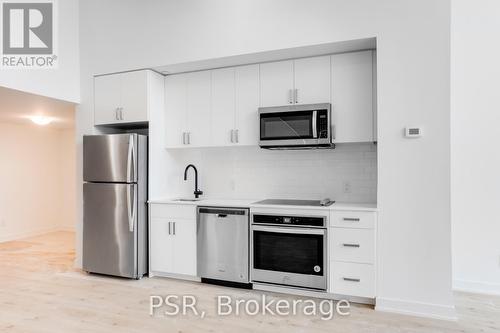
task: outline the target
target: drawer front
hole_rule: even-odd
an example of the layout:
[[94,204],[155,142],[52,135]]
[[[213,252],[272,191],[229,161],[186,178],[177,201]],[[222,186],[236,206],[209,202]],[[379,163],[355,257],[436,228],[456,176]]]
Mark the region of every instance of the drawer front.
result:
[[348,263],[332,261],[330,264],[331,278],[330,283],[331,292],[336,294],[372,298],[376,297],[375,288],[375,270],[373,265],[367,264],[362,264]]
[[181,219],[185,219],[196,220],[196,205],[186,205],[164,204],[152,204],[150,212],[152,218],[158,218]]
[[329,228],[330,242],[330,252],[334,261],[338,261],[373,264],[375,256],[375,231],[370,229],[360,229],[338,228]]
[[332,211],[331,213],[330,226],[338,227],[355,228],[362,228],[371,229],[375,228],[376,218],[376,212],[345,211]]

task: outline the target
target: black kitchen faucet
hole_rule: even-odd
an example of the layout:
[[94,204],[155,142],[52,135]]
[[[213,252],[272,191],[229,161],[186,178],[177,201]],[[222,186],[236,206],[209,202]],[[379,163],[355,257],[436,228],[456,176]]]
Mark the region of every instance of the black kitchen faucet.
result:
[[192,164],[190,164],[185,168],[184,177],[185,182],[187,179],[187,174],[188,170],[190,167],[194,169],[195,175],[195,188],[194,192],[195,198],[199,198],[199,196],[203,194],[203,191],[199,190],[198,187],[198,173],[197,168]]

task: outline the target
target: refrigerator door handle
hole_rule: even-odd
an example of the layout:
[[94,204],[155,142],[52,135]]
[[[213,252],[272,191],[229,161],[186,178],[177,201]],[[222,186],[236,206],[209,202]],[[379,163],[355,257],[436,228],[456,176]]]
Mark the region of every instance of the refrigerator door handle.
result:
[[[128,216],[129,230],[130,232],[134,232],[134,224],[136,212],[136,207],[135,203],[136,199],[135,190],[135,185],[129,185],[129,187],[127,190],[127,210]],[[131,190],[133,193],[133,199],[132,197]]]
[[133,182],[135,178],[136,177],[132,178],[132,168],[134,168],[134,174],[135,172],[135,164],[136,166],[135,160],[136,156],[135,151],[134,136],[130,134],[129,145],[128,153],[127,166],[127,182]]

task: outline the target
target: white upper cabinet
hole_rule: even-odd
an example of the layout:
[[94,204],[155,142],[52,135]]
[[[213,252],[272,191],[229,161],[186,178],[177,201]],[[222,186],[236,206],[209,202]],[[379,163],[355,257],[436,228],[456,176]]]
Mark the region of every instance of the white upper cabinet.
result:
[[224,68],[222,69],[217,69],[212,71],[212,114],[211,119],[212,145],[219,146],[231,145],[235,140],[235,68]]
[[359,142],[371,142],[376,140],[374,133],[374,119],[373,76],[373,51],[364,51],[360,52],[331,55],[332,72],[331,76],[332,80],[332,116],[334,127],[334,142],[338,143]]
[[105,125],[125,123],[130,123],[147,122],[149,119],[150,98],[155,98],[149,95],[151,87],[158,80],[153,80],[153,76],[158,76],[160,75],[149,70],[122,73],[98,76],[94,78],[94,101],[95,125]]
[[165,133],[166,139],[166,146],[171,148],[174,147],[179,147],[185,144],[186,140],[187,126],[187,76],[182,74],[180,75],[170,75],[165,78],[165,115],[166,129]]
[[212,109],[211,126],[212,146],[243,145],[257,145],[258,129],[259,85],[259,65],[250,65],[237,67],[212,70]]
[[259,65],[248,65],[248,66],[235,67],[235,125],[234,140],[236,144],[243,145],[258,145],[259,129],[258,108],[260,104],[259,87]]
[[[258,107],[264,107],[302,104],[331,103],[334,143],[375,141],[376,127],[374,117],[375,94],[373,90],[375,82],[373,71],[374,63],[372,50],[357,52],[250,65],[170,75],[165,78],[166,146],[170,148],[245,145],[258,145],[259,135]],[[101,104],[110,110],[117,103],[112,100],[119,98],[110,93]],[[115,83],[104,78],[99,84],[104,87],[114,87]]]
[[149,102],[148,98],[149,82],[148,71],[134,71],[121,74],[122,89],[122,104],[123,122],[143,122],[149,120]]
[[260,86],[262,106],[280,106],[290,104],[301,104],[328,103],[330,100],[330,56],[323,56],[319,57],[305,58],[287,61],[260,64]]
[[293,60],[284,61],[260,64],[260,84],[261,106],[265,107],[274,106],[280,106],[288,104],[293,104],[294,74],[293,69]]
[[95,125],[111,124],[120,122],[119,110],[121,103],[121,79],[120,75],[106,75],[102,76],[94,77],[94,119]]
[[331,91],[330,86],[330,56],[322,56],[320,57],[305,58],[294,60],[294,104],[303,104],[326,103],[330,102],[330,95]]
[[195,147],[206,146],[210,144],[211,138],[210,139],[211,103],[211,71],[201,71],[187,74],[187,145]]
[[198,147],[210,145],[211,97],[211,75],[210,71],[203,71],[184,74],[169,75],[165,79],[165,130],[166,144],[167,148],[190,147]]

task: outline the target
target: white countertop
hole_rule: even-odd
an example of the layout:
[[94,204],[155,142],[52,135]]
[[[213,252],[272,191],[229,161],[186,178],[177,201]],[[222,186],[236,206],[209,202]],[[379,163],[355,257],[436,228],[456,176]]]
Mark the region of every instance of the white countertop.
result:
[[249,199],[245,200],[235,199],[203,199],[196,201],[179,201],[174,198],[157,198],[147,201],[151,204],[168,204],[205,206],[235,207],[240,207],[244,208],[249,207],[253,202],[260,201],[257,199]]
[[203,199],[196,201],[179,201],[174,198],[155,198],[148,201],[151,204],[169,204],[184,205],[207,206],[229,207],[256,208],[270,208],[293,209],[304,209],[327,210],[345,210],[368,211],[377,211],[377,205],[374,203],[354,203],[336,202],[328,207],[318,206],[306,206],[284,205],[264,205],[256,204],[254,203],[263,199]]

